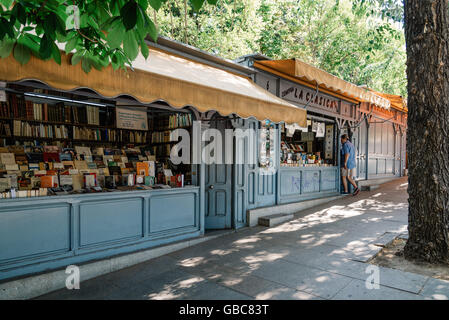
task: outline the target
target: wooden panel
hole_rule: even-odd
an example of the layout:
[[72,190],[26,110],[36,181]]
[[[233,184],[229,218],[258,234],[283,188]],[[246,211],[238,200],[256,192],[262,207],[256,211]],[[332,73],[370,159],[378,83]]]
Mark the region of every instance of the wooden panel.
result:
[[150,234],[152,233],[170,230],[170,229],[174,230],[178,228],[193,227],[198,226],[196,218],[197,210],[197,197],[196,193],[178,193],[180,194],[153,196],[150,199],[150,213],[149,226]]
[[105,242],[121,240],[130,238],[134,238],[143,236],[143,198],[125,199],[104,201],[86,202],[80,204],[80,237],[79,242],[80,246],[86,246]]
[[281,169],[280,178],[280,191],[281,197],[283,196],[287,196],[297,194],[297,195],[301,194],[301,171],[297,170],[291,171],[282,171]]
[[320,172],[321,171],[318,170],[304,171],[302,177],[302,189],[304,194],[307,193],[319,192],[320,190]]
[[336,182],[337,176],[337,171],[335,170],[322,170],[321,173],[321,190],[319,191],[337,191],[337,186]]
[[21,206],[0,212],[0,261],[14,260],[26,258],[32,256],[46,254],[54,252],[69,251],[70,247],[70,204],[56,205],[46,205],[36,206],[35,202],[32,206]]

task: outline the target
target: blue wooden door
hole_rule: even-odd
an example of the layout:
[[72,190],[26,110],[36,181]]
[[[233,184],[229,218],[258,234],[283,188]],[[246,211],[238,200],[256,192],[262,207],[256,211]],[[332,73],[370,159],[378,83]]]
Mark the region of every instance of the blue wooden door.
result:
[[[224,158],[221,164],[211,164],[205,165],[205,229],[225,229],[233,227],[231,221],[232,210],[231,188],[232,186],[232,164],[224,164]],[[210,129],[211,128],[219,129],[222,134],[222,145],[224,149],[225,129],[230,127],[228,121],[222,120],[217,121],[211,121]]]
[[[232,208],[233,216],[233,226],[237,229],[246,226],[246,213],[248,206],[248,194],[247,190],[248,182],[248,171],[250,164],[249,152],[251,144],[248,136],[235,134],[234,143],[234,153],[233,176],[233,204]],[[240,129],[245,130],[249,129],[249,120],[241,119],[233,121],[234,129]]]
[[366,172],[367,150],[368,133],[366,121],[364,121],[358,128],[355,135],[356,139],[353,141],[356,148],[356,155],[357,175],[357,179],[361,180],[366,179]]

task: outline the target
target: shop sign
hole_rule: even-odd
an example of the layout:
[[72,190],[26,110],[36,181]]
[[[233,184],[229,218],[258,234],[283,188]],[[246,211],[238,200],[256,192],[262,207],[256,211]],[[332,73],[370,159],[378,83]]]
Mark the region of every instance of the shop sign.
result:
[[140,130],[148,130],[148,126],[147,111],[141,111],[130,109],[120,107],[116,107],[117,128],[123,129]]
[[315,90],[304,87],[290,83],[285,81],[281,81],[280,86],[280,97],[286,100],[293,102],[298,103],[305,106],[308,102],[310,106],[311,106],[326,110],[331,112],[338,113],[339,100],[323,94],[319,92],[317,95]]

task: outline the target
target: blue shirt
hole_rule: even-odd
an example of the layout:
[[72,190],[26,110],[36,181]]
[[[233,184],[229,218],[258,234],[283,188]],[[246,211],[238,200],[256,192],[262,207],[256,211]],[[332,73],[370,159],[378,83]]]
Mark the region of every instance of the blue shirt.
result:
[[353,169],[356,167],[355,154],[355,147],[349,140],[345,142],[342,147],[342,168],[344,165],[345,159],[345,155],[349,153],[349,157],[347,163],[347,168],[349,169]]

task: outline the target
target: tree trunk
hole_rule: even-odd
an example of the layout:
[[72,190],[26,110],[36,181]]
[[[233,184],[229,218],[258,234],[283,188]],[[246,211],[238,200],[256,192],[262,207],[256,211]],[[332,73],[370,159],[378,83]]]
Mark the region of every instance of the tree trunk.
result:
[[409,184],[408,188],[409,198],[409,238],[405,247],[404,252],[406,258],[413,258],[430,262],[448,262],[449,254],[448,224],[449,218],[449,96],[448,17],[448,0],[405,0],[405,30],[407,49],[408,107],[408,122],[407,145],[409,172]]

